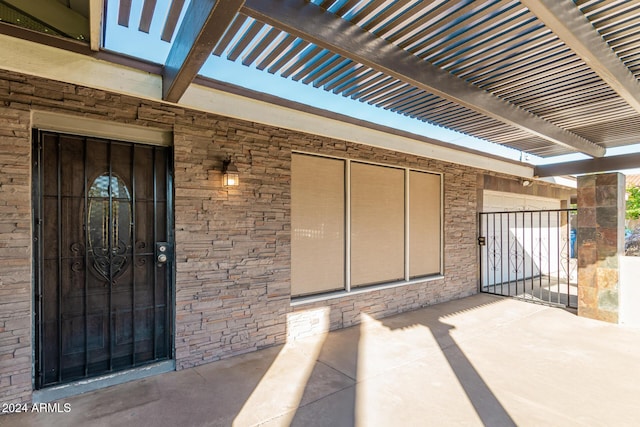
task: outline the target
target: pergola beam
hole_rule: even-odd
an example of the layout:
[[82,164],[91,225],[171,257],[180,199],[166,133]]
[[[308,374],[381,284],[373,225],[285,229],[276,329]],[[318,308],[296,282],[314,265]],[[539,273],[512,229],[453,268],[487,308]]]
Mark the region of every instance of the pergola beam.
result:
[[534,176],[542,178],[545,177],[583,174],[614,171],[628,169],[640,168],[640,153],[632,153],[628,154],[568,162],[544,165],[534,167]]
[[606,153],[604,148],[573,133],[561,128],[470,84],[339,17],[328,12],[312,3],[301,0],[247,0],[240,11],[246,15],[308,41],[326,49],[419,88],[464,106],[470,109],[523,130],[557,144],[594,157],[602,157]]
[[540,19],[549,29],[575,53],[616,92],[633,108],[640,114],[640,86],[633,75],[598,33],[572,0],[521,0],[521,3]]
[[90,15],[89,19],[90,37],[90,46],[91,50],[95,51],[99,51],[101,46],[102,32],[102,21],[104,10],[104,0],[90,0],[89,7],[89,11]]
[[244,0],[192,0],[190,3],[164,66],[163,73],[163,99],[170,102],[178,102],[209,56],[244,3]]

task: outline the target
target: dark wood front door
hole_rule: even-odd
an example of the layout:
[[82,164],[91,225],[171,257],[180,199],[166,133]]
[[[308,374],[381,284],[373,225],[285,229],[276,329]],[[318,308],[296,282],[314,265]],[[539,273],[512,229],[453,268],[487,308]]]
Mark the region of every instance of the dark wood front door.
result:
[[34,237],[36,337],[36,387],[41,388],[134,367],[172,357],[172,309],[173,247],[170,148],[69,135],[34,130]]

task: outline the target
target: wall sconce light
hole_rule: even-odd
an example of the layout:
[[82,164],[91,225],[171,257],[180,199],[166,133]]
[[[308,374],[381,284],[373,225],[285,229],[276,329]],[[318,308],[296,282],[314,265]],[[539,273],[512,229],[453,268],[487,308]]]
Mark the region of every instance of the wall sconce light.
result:
[[223,167],[222,171],[223,175],[223,186],[239,186],[239,172],[237,168],[230,158],[223,161]]
[[523,179],[522,181],[522,185],[523,187],[527,187],[531,185],[532,183],[532,181],[527,179]]

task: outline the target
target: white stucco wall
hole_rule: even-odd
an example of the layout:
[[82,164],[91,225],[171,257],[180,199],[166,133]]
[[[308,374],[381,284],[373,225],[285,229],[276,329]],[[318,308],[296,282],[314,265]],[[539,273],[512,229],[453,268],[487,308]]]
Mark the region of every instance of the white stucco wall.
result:
[[619,323],[629,326],[640,327],[640,257],[636,257],[620,256],[620,263],[619,301]]

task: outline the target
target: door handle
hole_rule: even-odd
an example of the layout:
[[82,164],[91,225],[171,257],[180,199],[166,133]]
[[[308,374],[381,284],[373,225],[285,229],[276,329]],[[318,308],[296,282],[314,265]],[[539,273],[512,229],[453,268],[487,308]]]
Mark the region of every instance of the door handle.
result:
[[159,254],[157,258],[158,263],[162,264],[167,262],[167,255],[165,254]]

